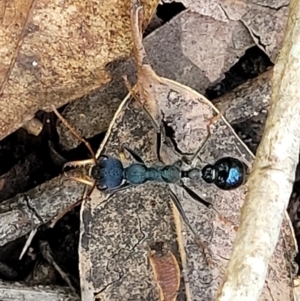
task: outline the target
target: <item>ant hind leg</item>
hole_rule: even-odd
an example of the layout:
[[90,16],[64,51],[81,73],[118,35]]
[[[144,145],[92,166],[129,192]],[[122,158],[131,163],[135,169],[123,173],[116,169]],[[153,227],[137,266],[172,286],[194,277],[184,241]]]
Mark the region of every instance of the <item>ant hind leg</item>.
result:
[[187,192],[187,194],[197,202],[200,203],[209,209],[211,209],[216,213],[220,220],[224,222],[225,224],[236,227],[235,223],[234,223],[228,219],[223,216],[210,202],[208,202],[202,198],[196,193],[191,189],[188,187],[181,181],[179,185],[182,188]]
[[179,200],[172,190],[169,187],[169,192],[174,205],[177,209],[186,225],[191,231],[195,237],[195,241],[197,245],[201,248],[206,261],[208,265],[212,265],[212,262],[208,255],[207,256],[208,250],[206,244],[203,242],[199,236],[196,231],[191,225],[187,217],[181,204]]

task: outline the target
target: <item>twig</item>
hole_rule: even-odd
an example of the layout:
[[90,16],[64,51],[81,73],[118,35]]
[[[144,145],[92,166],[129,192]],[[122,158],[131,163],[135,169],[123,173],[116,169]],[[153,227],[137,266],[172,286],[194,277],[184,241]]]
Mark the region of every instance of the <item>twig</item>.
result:
[[300,66],[299,52],[300,42],[300,25],[298,21],[300,17],[300,5],[298,1],[292,0],[290,4],[290,14],[284,44],[275,66],[272,83],[273,91],[271,98],[271,104],[264,134],[257,152],[257,157],[249,181],[249,191],[242,212],[240,225],[234,245],[234,249],[230,261],[217,297],[217,301],[257,301],[263,287],[267,271],[268,264],[277,242],[281,225],[292,189],[298,157],[300,140],[300,105],[299,84],[300,76],[299,72]]
[[61,212],[68,208],[82,198],[85,189],[85,185],[72,181],[67,178],[77,173],[74,170],[66,174],[68,177],[62,176],[53,179],[25,193],[20,194],[0,204],[0,246],[4,245],[9,242],[29,233],[29,232],[50,221]]

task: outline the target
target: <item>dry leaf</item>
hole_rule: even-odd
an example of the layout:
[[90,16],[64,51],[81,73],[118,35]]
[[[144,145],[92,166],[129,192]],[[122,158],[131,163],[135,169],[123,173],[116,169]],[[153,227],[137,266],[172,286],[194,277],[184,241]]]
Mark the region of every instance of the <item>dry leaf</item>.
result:
[[[181,2],[186,7],[198,13],[206,16],[210,16],[217,20],[225,22],[230,22],[230,20],[240,21],[245,25],[257,46],[263,50],[270,58],[274,63],[282,44],[285,26],[287,21],[289,0],[273,1],[266,0],[256,1],[248,1],[244,0],[240,1],[224,0],[216,0],[212,1],[202,0],[195,1],[187,0],[182,0]],[[167,0],[164,2],[172,2],[172,0]]]
[[[198,91],[203,94],[211,83],[218,79],[243,55],[246,50],[254,45],[250,35],[244,26],[238,21],[223,22],[186,10],[175,17],[169,22],[146,37],[144,41],[149,59],[154,69],[158,74],[178,81]],[[69,105],[64,114],[65,118],[71,122],[84,137],[89,138],[106,130],[116,110],[127,92],[121,77],[126,74],[133,81],[136,73],[133,58],[125,61],[117,61],[107,68],[113,80],[108,84],[85,97]],[[60,142],[65,148],[70,149],[78,146],[78,141],[59,121]]]
[[162,243],[158,242],[150,247],[149,261],[151,265],[154,274],[155,280],[159,289],[160,301],[176,301],[178,292],[180,285],[180,268],[175,256],[169,248]]
[[[11,1],[2,1],[2,8],[0,12],[1,27],[0,32],[0,108],[0,140],[34,117],[37,110],[51,110],[51,105],[59,106],[84,95],[109,81],[110,77],[105,70],[105,66],[110,62],[116,59],[130,54],[132,45],[131,40],[129,12],[130,6],[130,1],[71,1],[67,2],[59,0],[27,2],[15,0]],[[147,3],[147,19],[148,21],[158,1],[150,0]]]

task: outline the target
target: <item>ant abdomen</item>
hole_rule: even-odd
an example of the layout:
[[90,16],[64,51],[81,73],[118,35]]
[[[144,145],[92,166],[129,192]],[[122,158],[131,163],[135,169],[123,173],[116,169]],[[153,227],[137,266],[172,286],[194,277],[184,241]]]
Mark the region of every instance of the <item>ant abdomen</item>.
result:
[[234,189],[242,185],[245,181],[246,174],[247,170],[247,166],[242,162],[236,158],[228,157],[223,157],[217,161],[212,165],[210,164],[205,166],[202,170],[202,177],[206,183],[213,183],[219,188],[225,190],[229,190]]

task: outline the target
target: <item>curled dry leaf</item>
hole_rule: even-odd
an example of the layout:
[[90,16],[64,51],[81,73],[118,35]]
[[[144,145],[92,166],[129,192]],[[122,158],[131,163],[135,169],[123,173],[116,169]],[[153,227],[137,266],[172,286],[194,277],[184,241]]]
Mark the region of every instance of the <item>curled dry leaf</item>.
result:
[[179,289],[180,283],[180,270],[179,265],[174,255],[165,244],[161,242],[158,242],[150,246],[150,250],[149,259],[154,275],[155,280],[159,289],[160,301],[176,301]]
[[[129,15],[130,1],[65,1],[57,0],[28,2],[16,1],[3,1],[0,10],[0,108],[0,140],[34,117],[37,110],[51,110],[51,105],[58,107],[85,94],[109,81],[110,77],[105,70],[106,65],[119,57],[129,55],[131,50],[130,20]],[[148,21],[158,2],[157,0],[145,1]]]
[[[177,212],[170,209],[170,197],[167,184],[148,183],[117,192],[108,199],[102,192],[94,191],[89,201],[84,201],[81,214],[80,267],[82,297],[84,301],[96,298],[103,300],[137,299],[142,300],[159,300],[159,294],[155,280],[147,262],[148,246],[157,241],[166,243],[182,263],[182,285],[186,300],[213,300],[221,281],[232,247],[235,236],[235,227],[226,223],[213,211],[196,202],[179,187],[175,185],[169,186],[180,200],[190,222],[200,236],[206,243],[214,266],[208,266],[201,250],[195,243],[194,237],[182,222]],[[193,154],[207,137],[207,126],[212,117],[218,112],[209,101],[193,90],[176,82],[157,76],[148,62],[142,42],[141,26],[142,12],[140,6],[133,6],[132,17],[132,27],[138,74],[137,92],[144,109],[136,102],[130,100],[129,95],[125,98],[115,115],[105,139],[97,153],[97,157],[101,153],[117,157],[121,146],[126,144],[139,153],[147,164],[157,164],[158,159],[156,154],[157,138],[153,123],[163,129],[166,135],[162,142],[160,156],[165,163],[174,163],[184,155]],[[289,252],[294,249],[293,235],[289,223],[285,222],[282,227],[281,238],[271,262],[267,281],[260,300],[286,300],[291,292],[290,284],[291,264],[294,255]],[[212,134],[194,165],[201,169],[207,162],[214,162],[218,158],[225,156],[232,156],[240,159],[250,166],[253,156],[235,134],[225,119],[221,117],[211,127]],[[203,182],[184,181],[186,185],[206,200],[211,202],[223,216],[238,225],[239,211],[245,198],[246,186],[231,191],[222,191]],[[146,111],[151,113],[152,123]]]

